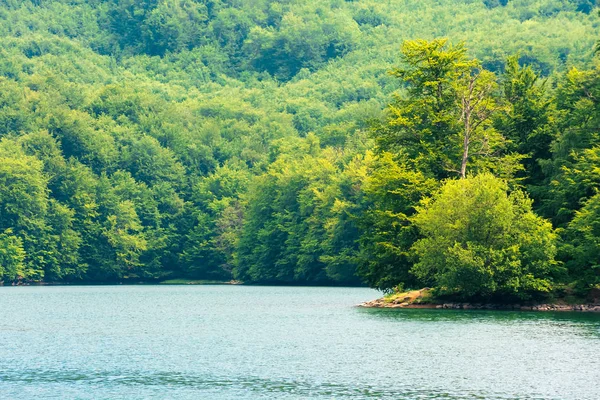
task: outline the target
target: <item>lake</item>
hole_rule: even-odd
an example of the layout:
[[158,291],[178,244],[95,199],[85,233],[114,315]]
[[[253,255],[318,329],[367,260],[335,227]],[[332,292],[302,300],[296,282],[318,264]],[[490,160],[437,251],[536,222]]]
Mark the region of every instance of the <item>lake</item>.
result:
[[216,286],[66,286],[58,287],[0,287],[0,398],[12,399],[372,399],[600,399],[600,314],[433,310],[361,309],[353,305],[378,297],[378,292],[357,288]]

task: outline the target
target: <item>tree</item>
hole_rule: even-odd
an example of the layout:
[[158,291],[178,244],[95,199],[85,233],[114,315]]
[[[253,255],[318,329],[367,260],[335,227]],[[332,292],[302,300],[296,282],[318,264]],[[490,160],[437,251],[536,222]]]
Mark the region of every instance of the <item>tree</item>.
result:
[[540,74],[535,72],[531,66],[519,66],[519,56],[513,56],[508,58],[505,71],[502,78],[504,93],[504,100],[507,105],[505,112],[499,115],[495,122],[495,126],[509,142],[508,147],[510,151],[515,151],[525,156],[523,161],[524,169],[518,176],[524,179],[524,183],[530,186],[544,181],[545,175],[541,166],[544,161],[551,159],[551,144],[556,134],[554,119],[555,107],[551,97],[547,92],[546,80],[541,80]]
[[476,64],[467,58],[466,50],[462,44],[453,47],[444,38],[429,42],[424,40],[408,41],[404,42],[401,50],[404,67],[393,70],[392,75],[402,80],[406,87],[406,96],[396,96],[393,103],[388,108],[388,118],[385,125],[376,130],[376,140],[380,149],[394,153],[405,153],[408,160],[417,169],[438,178],[449,177],[452,170],[458,171],[456,159],[456,147],[460,129],[457,105],[456,80],[469,73]]
[[600,95],[600,70],[581,71],[574,68],[563,76],[554,96],[555,106],[557,110],[555,126],[557,133],[550,147],[552,155],[551,159],[541,163],[546,179],[538,192],[541,199],[540,212],[551,219],[556,227],[565,227],[573,218],[576,210],[580,209],[587,199],[594,195],[599,179],[597,168],[600,163],[600,139],[597,133],[600,122],[600,108],[598,102]]
[[134,204],[130,201],[124,201],[118,203],[111,211],[104,224],[102,232],[109,245],[112,247],[114,253],[110,259],[105,260],[104,265],[107,271],[107,279],[135,277],[139,276],[137,269],[141,266],[139,259],[141,252],[147,249],[147,242],[141,232],[142,228]]
[[24,267],[25,251],[23,248],[23,244],[21,239],[13,235],[12,229],[6,229],[0,236],[0,281],[13,281],[25,275],[25,265]]
[[255,27],[249,32],[244,51],[252,67],[259,71],[265,71],[279,79],[284,80],[292,79],[303,67],[314,71],[327,61],[344,55],[350,51],[355,45],[359,31],[358,26],[352,18],[344,13],[330,11],[318,13],[309,10],[298,14],[291,12],[284,15],[277,29],[273,27]]
[[323,253],[321,244],[324,240],[324,231],[322,223],[314,214],[319,198],[318,182],[332,179],[333,165],[304,155],[297,159],[285,157],[272,164],[268,172],[254,180],[246,198],[248,205],[237,251],[238,257],[236,276],[244,281],[269,283],[326,282],[327,277],[324,271],[324,265],[320,258]]
[[364,187],[365,182],[371,170],[374,157],[371,151],[353,157],[335,177],[333,182],[322,192],[319,219],[323,220],[325,232],[324,234],[325,240],[320,243],[324,251],[320,259],[325,265],[325,270],[328,276],[334,281],[355,284],[365,280],[360,274],[361,252],[361,239],[362,231],[359,220],[365,210],[366,205]]
[[[5,148],[0,147],[0,230],[4,235],[2,240],[13,248],[10,254],[6,254],[7,270],[11,272],[20,270],[25,278],[41,279],[44,275],[44,270],[49,267],[49,260],[44,257],[44,253],[52,250],[53,241],[49,234],[46,219],[48,208],[48,195],[46,187],[47,183],[42,171],[42,163],[33,157],[27,157],[22,154],[14,154],[19,148],[9,148],[11,143],[3,140],[0,144]],[[24,262],[25,269],[21,268]],[[12,150],[13,154],[7,155]]]
[[207,11],[204,4],[190,0],[163,0],[150,12],[144,22],[144,26],[142,31],[145,36],[145,41],[146,51],[152,55],[163,55],[168,51],[175,51],[192,48],[199,44],[200,40],[203,36],[203,26],[207,19]]
[[556,236],[548,222],[535,215],[531,209],[531,202],[521,190],[508,193],[508,183],[485,173],[464,179],[447,181],[435,195],[423,202],[413,220],[423,237],[416,242],[413,249],[418,259],[412,270],[416,276],[437,288],[440,293],[469,299],[510,301],[517,298],[526,299],[532,296],[547,293],[552,289],[552,275],[558,269],[554,258],[556,251]]
[[496,100],[493,95],[497,85],[495,74],[484,70],[474,72],[470,75],[458,80],[458,86],[457,91],[459,95],[461,116],[460,119],[463,125],[462,133],[463,141],[460,175],[461,178],[466,178],[467,169],[467,165],[470,155],[470,151],[474,145],[478,145],[477,154],[483,156],[491,156],[498,145],[493,142],[501,140],[491,126],[492,117],[500,108]]
[[437,185],[436,181],[395,161],[391,153],[383,153],[372,164],[368,175],[362,185],[364,204],[355,217],[360,230],[360,248],[358,273],[369,286],[385,291],[390,290],[400,284],[414,286],[420,283],[409,273],[413,265],[411,247],[419,237],[416,229],[411,219],[420,200],[431,193]]
[[247,282],[280,283],[335,283],[356,284],[356,245],[358,234],[355,222],[349,221],[344,204],[344,195],[351,195],[342,188],[346,178],[338,164],[338,155],[332,149],[320,150],[315,136],[309,136],[303,142],[305,154],[283,156],[271,165],[267,173],[254,179],[244,199],[247,203],[237,248],[236,277]]
[[[497,161],[502,158],[503,138],[492,128],[492,118],[500,109],[495,74],[483,69],[478,61],[468,58],[463,44],[451,45],[445,38],[431,41],[420,40],[403,42],[402,51],[402,60],[405,66],[393,70],[392,74],[402,80],[406,86],[406,96],[396,96],[395,100],[388,108],[388,118],[385,124],[375,131],[375,137],[381,150],[404,155],[415,168],[437,179],[458,175],[462,178],[466,177],[468,163],[472,162],[482,170],[498,168],[504,164]],[[476,146],[476,152],[471,150]]]
[[565,240],[561,250],[567,257],[566,265],[572,278],[580,288],[587,289],[595,285],[600,285],[600,194],[596,194],[587,201],[581,210],[577,212],[574,218],[569,224],[564,235]]

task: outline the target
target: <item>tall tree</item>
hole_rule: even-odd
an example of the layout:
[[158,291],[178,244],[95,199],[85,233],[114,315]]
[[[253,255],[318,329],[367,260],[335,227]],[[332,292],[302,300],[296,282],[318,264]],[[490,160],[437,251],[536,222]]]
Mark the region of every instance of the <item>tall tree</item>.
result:
[[393,75],[401,79],[405,85],[405,95],[399,94],[388,108],[388,120],[376,130],[375,135],[379,148],[406,158],[414,167],[430,176],[440,179],[455,176],[466,177],[468,164],[472,163],[479,169],[498,169],[509,170],[515,167],[499,161],[503,156],[504,140],[492,126],[492,118],[500,109],[495,73],[483,69],[478,60],[468,58],[464,44],[452,45],[444,38],[431,41],[418,40],[405,42],[402,47],[402,59],[404,66],[392,71]]
[[501,108],[493,96],[497,85],[495,74],[485,70],[481,71],[473,71],[468,77],[463,76],[457,82],[457,91],[460,103],[461,119],[463,126],[462,133],[463,139],[462,154],[460,170],[460,177],[464,179],[467,173],[467,166],[473,147],[478,146],[476,154],[489,157],[494,155],[494,150],[499,146],[495,142],[501,140],[496,133],[491,125],[493,115]]

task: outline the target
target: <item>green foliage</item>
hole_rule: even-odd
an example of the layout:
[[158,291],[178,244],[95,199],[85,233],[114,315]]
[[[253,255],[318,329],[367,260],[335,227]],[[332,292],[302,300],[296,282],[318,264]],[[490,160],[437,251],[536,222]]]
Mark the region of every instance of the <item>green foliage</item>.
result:
[[[593,0],[500,1],[353,1],[109,0],[0,1],[0,279],[86,282],[157,281],[172,278],[227,281],[235,276],[247,282],[309,284],[368,284],[383,290],[421,285],[426,277],[413,275],[414,245],[422,237],[413,222],[416,206],[440,186],[440,180],[487,171],[506,179],[511,190],[518,187],[531,193],[537,210],[563,229],[560,259],[568,268],[563,283],[579,280],[582,287],[595,280],[588,272],[590,245],[572,241],[584,227],[584,212],[598,185],[598,72],[591,57],[599,31]],[[477,256],[455,254],[466,265],[492,251],[484,246],[473,250]],[[502,249],[504,259],[521,260],[523,254]],[[541,268],[529,283],[547,277]]]
[[600,284],[600,195],[596,194],[587,201],[581,210],[577,212],[574,218],[567,227],[565,234],[565,242],[561,251],[567,253],[568,259],[567,266],[572,276],[581,287],[588,289],[596,285]]
[[558,132],[551,146],[552,159],[542,164],[547,178],[545,182],[547,188],[541,192],[542,202],[541,210],[544,215],[552,218],[555,225],[563,227],[574,217],[575,211],[579,209],[587,199],[594,195],[599,181],[597,170],[600,161],[598,157],[598,149],[600,142],[597,131],[600,124],[600,110],[596,99],[600,92],[600,72],[597,68],[589,71],[581,71],[573,69],[567,73],[561,81],[555,96],[555,102],[559,119],[556,123]]
[[418,233],[411,220],[416,206],[422,198],[430,194],[437,185],[435,180],[426,178],[422,173],[411,171],[407,166],[396,163],[391,153],[384,153],[371,165],[372,169],[362,185],[365,194],[364,205],[357,217],[362,233],[360,239],[361,248],[359,273],[370,286],[386,291],[395,288],[399,283],[413,286],[419,283],[410,272],[413,264],[412,260],[411,247],[418,238]]
[[516,167],[511,164],[512,157],[504,157],[505,139],[493,127],[492,120],[502,109],[497,91],[497,78],[495,74],[482,68],[478,61],[468,58],[463,44],[452,46],[444,39],[429,41],[421,40],[404,42],[402,49],[402,61],[406,66],[392,71],[393,75],[401,79],[406,86],[406,96],[396,96],[395,102],[388,107],[388,120],[376,132],[376,139],[381,150],[403,153],[414,168],[438,179],[459,175],[465,177],[468,165],[472,164],[479,170],[497,169],[499,173],[511,173]]
[[26,253],[23,248],[23,244],[21,239],[12,235],[12,230],[8,229],[0,235],[0,280],[14,281],[25,275],[24,261]]
[[79,268],[77,251],[80,243],[79,234],[72,230],[72,211],[50,198],[47,188],[48,181],[43,172],[42,162],[32,156],[26,156],[18,146],[5,140],[0,143],[0,230],[12,236],[5,236],[4,240],[14,249],[5,256],[10,256],[13,261],[7,261],[6,274],[12,279],[18,277],[38,279],[45,277],[52,279],[76,275]]
[[447,177],[459,168],[457,159],[461,143],[460,136],[459,109],[455,106],[458,95],[456,83],[477,66],[476,62],[468,59],[464,45],[450,46],[444,38],[430,42],[422,40],[404,42],[402,49],[402,61],[407,67],[393,70],[393,75],[401,79],[407,86],[406,97],[397,97],[395,102],[389,107],[388,122],[377,131],[376,136],[379,147],[385,151],[398,152],[406,152],[406,158],[420,171],[431,172],[434,177],[439,178]]
[[294,76],[304,68],[315,70],[331,59],[345,55],[355,47],[360,31],[352,18],[343,12],[320,9],[316,14],[311,7],[298,14],[291,12],[283,15],[276,30],[272,27],[263,28],[258,26],[250,31],[245,44],[245,53],[249,55],[251,64],[257,71],[266,71],[278,78],[286,80]]
[[354,264],[344,259],[344,255],[328,253],[329,249],[344,252],[342,244],[335,245],[338,240],[344,241],[344,229],[352,229],[343,225],[331,226],[337,222],[332,214],[339,188],[336,181],[341,172],[335,165],[336,157],[335,153],[328,151],[321,155],[318,148],[318,142],[307,141],[302,150],[307,153],[292,157],[282,157],[270,166],[268,173],[255,179],[245,200],[248,204],[238,246],[236,277],[248,282],[323,283],[339,282],[346,283],[354,281]]
[[508,59],[503,79],[504,99],[508,106],[505,114],[499,116],[494,123],[497,128],[509,142],[507,146],[509,150],[526,156],[523,161],[524,169],[517,176],[522,177],[526,184],[532,185],[543,181],[545,176],[541,164],[551,158],[551,144],[555,136],[554,105],[551,98],[547,94],[547,81],[540,79],[540,75],[529,66],[520,67],[517,55]]
[[552,287],[551,275],[555,270],[556,237],[549,223],[538,217],[531,211],[531,202],[520,190],[507,194],[508,187],[505,182],[488,174],[482,174],[457,181],[447,181],[433,197],[423,202],[414,218],[414,222],[424,237],[415,243],[413,248],[419,260],[412,269],[416,275],[427,282],[435,285],[444,294],[458,295],[467,298],[527,298],[534,294],[548,292]]

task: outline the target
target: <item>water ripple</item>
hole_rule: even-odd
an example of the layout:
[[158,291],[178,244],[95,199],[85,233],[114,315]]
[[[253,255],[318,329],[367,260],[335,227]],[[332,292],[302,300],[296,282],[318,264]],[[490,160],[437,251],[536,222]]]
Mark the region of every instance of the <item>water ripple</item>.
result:
[[[108,374],[98,371],[28,370],[0,371],[0,389],[5,384],[36,384],[41,385],[53,383],[96,386],[108,385],[113,389],[117,386],[129,386],[156,387],[167,393],[178,387],[187,387],[199,392],[211,392],[226,389],[230,392],[253,392],[281,397],[320,398],[383,399],[444,399],[453,400],[476,399],[501,400],[518,398],[507,394],[470,392],[464,393],[454,393],[437,388],[403,388],[385,389],[362,385],[357,386],[324,382],[319,383],[293,380],[278,380],[255,377],[242,377],[234,378],[201,376],[197,375],[167,372],[157,373],[132,372],[116,374]],[[541,399],[542,397],[518,396],[522,399]]]

